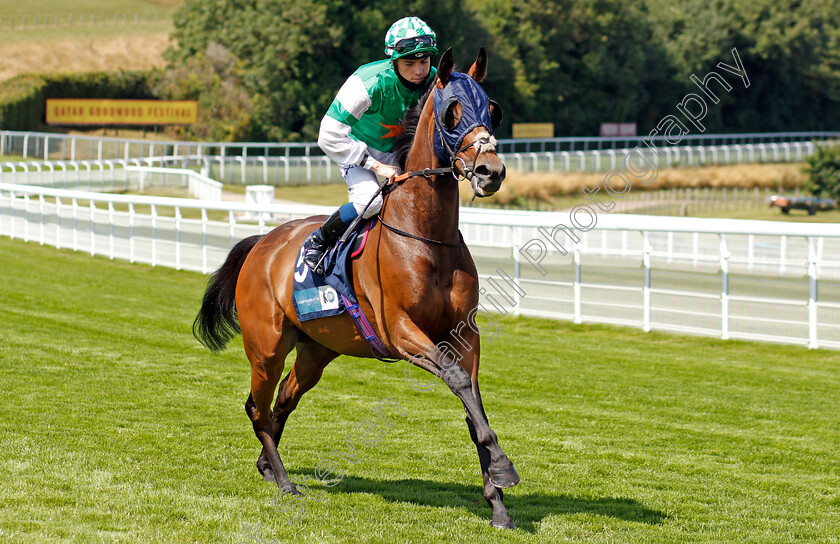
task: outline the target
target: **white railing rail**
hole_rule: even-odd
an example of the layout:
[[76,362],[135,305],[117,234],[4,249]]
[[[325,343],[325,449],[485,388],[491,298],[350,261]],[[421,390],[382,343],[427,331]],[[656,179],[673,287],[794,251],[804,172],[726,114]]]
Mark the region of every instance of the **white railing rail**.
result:
[[194,198],[203,200],[222,201],[222,194],[223,184],[219,182],[192,170],[161,167],[139,166],[125,166],[124,169],[127,175],[133,173],[139,174],[139,188],[142,192],[146,184],[147,176],[155,174],[169,178],[172,176],[180,176],[183,185],[187,186],[190,194]]
[[[290,143],[157,141],[32,132],[0,131],[0,155],[20,154],[25,160],[126,160],[142,158],[158,160],[181,160],[186,156],[192,161],[203,161],[207,168],[218,168],[218,178],[227,182],[249,184],[306,184],[340,181],[337,169],[314,142]],[[642,143],[636,138],[561,138],[530,140],[500,140],[499,151],[507,160],[510,167],[527,172],[579,171],[598,172],[625,168],[626,157],[638,147],[660,167],[765,162],[791,162],[801,161],[816,150],[815,142],[836,142],[840,135],[836,132],[800,132],[794,133],[720,134],[686,136],[681,145],[673,146],[661,138]]]
[[[481,304],[489,311],[634,326],[649,330],[662,330],[840,349],[840,225],[601,214],[582,230],[570,229],[570,213],[491,211],[465,208],[461,210],[461,230],[476,259],[485,288]],[[219,266],[234,242],[251,234],[267,232],[273,224],[296,218],[332,212],[331,208],[301,205],[264,205],[87,192],[0,182],[0,235],[151,264],[207,272]],[[6,171],[3,180],[14,175]]]

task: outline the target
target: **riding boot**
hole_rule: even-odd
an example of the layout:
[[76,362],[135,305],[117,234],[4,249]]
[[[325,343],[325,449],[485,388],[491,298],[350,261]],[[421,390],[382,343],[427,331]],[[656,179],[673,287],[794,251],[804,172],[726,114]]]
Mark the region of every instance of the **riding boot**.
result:
[[340,210],[336,210],[327,220],[324,224],[308,236],[304,243],[304,263],[314,272],[320,275],[324,275],[324,266],[322,260],[324,254],[337,240],[343,232],[347,224],[341,218]]

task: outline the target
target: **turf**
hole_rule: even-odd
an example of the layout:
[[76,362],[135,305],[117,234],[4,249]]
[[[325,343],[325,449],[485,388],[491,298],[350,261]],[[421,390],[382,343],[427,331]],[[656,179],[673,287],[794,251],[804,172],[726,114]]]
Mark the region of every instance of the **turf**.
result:
[[[254,466],[259,449],[243,409],[249,374],[239,341],[221,355],[211,355],[192,338],[189,329],[207,278],[202,275],[112,261],[0,238],[0,483],[0,542],[598,542],[837,542],[840,537],[840,423],[836,401],[840,378],[840,353],[763,344],[646,333],[630,329],[529,319],[501,319],[496,340],[483,346],[482,391],[490,421],[523,480],[504,496],[519,529],[502,533],[488,527],[490,511],[482,499],[476,458],[458,401],[440,385],[425,393],[407,386],[402,365],[346,358],[337,359],[290,419],[280,449],[293,477],[311,482],[305,512],[273,504],[274,488],[261,480]],[[400,404],[406,416],[390,411],[393,428],[382,425],[378,443],[366,447],[354,434],[357,423],[373,418],[372,412],[386,396]],[[334,487],[325,487],[311,480],[315,466],[331,456],[347,474]],[[335,450],[347,456],[352,442],[358,462],[342,461]]]
[[14,0],[0,0],[0,44],[73,38],[88,39],[105,36],[119,36],[127,34],[140,34],[172,30],[171,16],[182,2],[178,0],[111,0],[104,2],[97,0],[32,0],[25,2]]

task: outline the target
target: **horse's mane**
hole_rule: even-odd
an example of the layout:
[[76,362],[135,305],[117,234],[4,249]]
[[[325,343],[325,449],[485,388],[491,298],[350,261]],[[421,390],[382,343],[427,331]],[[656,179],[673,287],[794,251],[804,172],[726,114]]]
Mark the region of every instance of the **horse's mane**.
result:
[[414,140],[417,127],[423,108],[435,84],[434,80],[423,93],[416,105],[406,111],[405,115],[401,123],[402,132],[396,136],[394,146],[395,159],[401,170],[404,171],[407,157],[410,149]]

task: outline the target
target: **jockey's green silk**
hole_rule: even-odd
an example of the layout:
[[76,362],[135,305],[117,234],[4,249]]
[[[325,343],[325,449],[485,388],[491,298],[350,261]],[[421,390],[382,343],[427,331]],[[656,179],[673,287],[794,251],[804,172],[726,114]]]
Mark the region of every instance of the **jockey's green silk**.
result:
[[328,116],[345,125],[351,126],[350,137],[358,141],[364,142],[368,147],[387,153],[393,150],[395,136],[400,132],[399,125],[407,109],[417,104],[423,91],[436,75],[436,68],[431,67],[430,74],[420,89],[412,91],[405,87],[400,81],[390,60],[386,59],[363,65],[352,74],[332,103],[327,112]]

